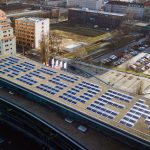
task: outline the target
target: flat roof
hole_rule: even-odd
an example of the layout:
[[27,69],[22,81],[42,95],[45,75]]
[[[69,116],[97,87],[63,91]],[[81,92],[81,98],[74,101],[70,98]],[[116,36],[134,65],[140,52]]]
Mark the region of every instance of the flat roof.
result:
[[82,123],[80,122],[73,121],[70,125],[66,122],[65,121],[64,115],[54,110],[53,109],[53,108],[46,107],[25,97],[23,95],[19,95],[18,93],[13,95],[9,94],[8,96],[8,90],[4,88],[1,88],[0,91],[0,96],[4,97],[9,101],[16,104],[16,105],[20,106],[26,110],[27,110],[32,113],[41,118],[50,124],[51,124],[57,128],[64,132],[78,142],[90,150],[99,150],[99,147],[103,147],[102,150],[109,150],[111,146],[111,150],[117,150],[115,149],[124,150],[133,150],[133,148],[131,148],[127,145],[124,144],[109,136],[107,136],[100,132],[98,132],[92,128],[88,127],[88,130],[84,134],[78,130],[77,131],[77,127]]
[[49,101],[53,101],[79,112],[88,117],[115,127],[129,133],[141,138],[149,142],[150,142],[150,100],[142,97],[142,96],[135,95],[112,88],[104,84],[99,84],[90,82],[86,79],[63,71],[50,68],[22,56],[0,56],[0,76],[1,80],[4,79],[19,86],[21,88],[25,88],[41,96],[46,97]]
[[79,8],[70,8],[69,10],[83,11],[91,13],[97,13],[106,15],[119,16],[125,16],[125,14],[117,13],[111,12],[101,11],[91,10],[87,8],[81,8],[83,9]]
[[136,25],[134,26],[145,27],[146,27],[150,25],[150,23],[139,22],[134,24]]
[[110,1],[106,4],[119,5],[121,5],[133,7],[138,7],[141,6],[139,7],[144,7],[144,3],[131,2],[121,1]]
[[19,18],[15,20],[21,20],[29,22],[34,22],[34,23],[46,20],[46,18],[32,17],[21,17],[23,18]]

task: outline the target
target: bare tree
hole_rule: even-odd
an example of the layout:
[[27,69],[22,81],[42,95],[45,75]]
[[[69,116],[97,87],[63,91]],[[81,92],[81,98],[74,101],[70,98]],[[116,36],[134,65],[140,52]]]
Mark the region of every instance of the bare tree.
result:
[[126,65],[125,63],[124,68],[125,72],[127,72],[128,71],[131,64],[130,60],[129,59],[127,63],[126,61]]
[[48,64],[49,52],[49,35],[47,34],[48,35],[42,34],[42,37],[40,43],[40,49],[42,58],[42,62],[46,65]]
[[62,38],[58,33],[54,32],[50,32],[50,34],[43,34],[40,42],[40,49],[41,53],[42,61],[45,65],[47,65],[50,54],[52,58],[53,57],[59,54],[60,54],[60,53],[62,50]]
[[143,80],[140,80],[140,81],[137,86],[136,90],[136,94],[141,95],[144,93],[144,84]]
[[62,36],[61,36],[56,32],[52,31],[54,32],[51,31],[50,33],[49,40],[49,45],[50,49],[49,47],[51,53],[55,53],[56,55],[60,53],[62,49]]
[[87,54],[86,48],[84,47],[82,48],[81,48],[75,51],[75,57],[80,58],[82,58],[86,56]]

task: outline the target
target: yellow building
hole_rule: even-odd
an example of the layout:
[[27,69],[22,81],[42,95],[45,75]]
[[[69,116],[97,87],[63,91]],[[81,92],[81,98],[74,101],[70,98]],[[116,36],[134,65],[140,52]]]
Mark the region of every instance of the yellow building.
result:
[[37,48],[41,45],[39,44],[41,39],[42,34],[48,34],[49,32],[49,19],[33,17],[24,17],[22,18],[16,19],[15,22],[15,32],[17,41],[17,45],[24,47]]

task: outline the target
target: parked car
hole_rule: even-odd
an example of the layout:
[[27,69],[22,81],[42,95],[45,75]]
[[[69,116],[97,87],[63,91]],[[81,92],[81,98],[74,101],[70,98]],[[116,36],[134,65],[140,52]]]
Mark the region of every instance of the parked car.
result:
[[145,47],[139,47],[138,50],[141,51],[145,50]]

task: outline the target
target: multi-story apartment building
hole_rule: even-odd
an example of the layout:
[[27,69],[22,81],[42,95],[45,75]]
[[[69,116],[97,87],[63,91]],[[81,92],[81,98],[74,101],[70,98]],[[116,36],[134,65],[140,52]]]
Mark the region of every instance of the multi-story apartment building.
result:
[[72,6],[72,7],[87,8],[93,10],[100,10],[102,6],[103,2],[103,0],[66,0],[66,4],[68,7]]
[[124,13],[128,14],[132,14],[134,18],[142,18],[144,15],[144,4],[142,3],[137,3],[131,2],[133,3],[128,2],[118,1],[112,1],[108,2],[105,6],[105,10],[108,12]]
[[148,1],[144,3],[144,18],[149,20],[150,18],[150,1]]
[[115,28],[119,27],[124,20],[125,16],[125,14],[113,13],[109,12],[99,11],[85,9],[75,8],[71,8],[70,10],[69,8],[68,19],[69,23],[72,24],[82,24],[95,26],[95,25],[99,27],[106,28]]
[[0,11],[0,55],[3,54],[15,54],[16,52],[16,39],[13,32],[13,28],[10,25],[11,22],[10,19],[7,18],[5,13],[1,10]]
[[15,22],[15,32],[17,41],[17,45],[24,47],[37,48],[40,46],[40,41],[42,37],[42,34],[47,35],[45,34],[49,34],[49,29],[50,31],[49,25],[50,27],[49,19],[33,17],[21,17],[23,18],[16,19]]

